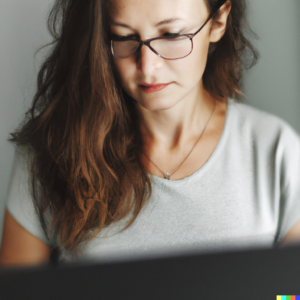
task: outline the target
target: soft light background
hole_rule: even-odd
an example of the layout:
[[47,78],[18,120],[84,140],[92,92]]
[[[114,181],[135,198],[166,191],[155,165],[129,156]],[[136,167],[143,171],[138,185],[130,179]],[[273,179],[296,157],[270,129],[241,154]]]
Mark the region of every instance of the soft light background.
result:
[[[8,136],[22,119],[23,114],[29,105],[35,90],[35,80],[43,52],[34,58],[34,52],[42,45],[49,41],[49,36],[46,27],[46,16],[53,0],[0,0],[0,154],[0,240],[1,242],[4,208],[8,184],[13,160],[14,148],[7,140]],[[300,0],[252,0],[248,2],[248,14],[250,26],[259,37],[255,44],[260,52],[261,57],[258,65],[248,72],[245,79],[245,102],[249,104],[279,116],[291,124],[300,133],[300,36],[299,32],[300,24]]]

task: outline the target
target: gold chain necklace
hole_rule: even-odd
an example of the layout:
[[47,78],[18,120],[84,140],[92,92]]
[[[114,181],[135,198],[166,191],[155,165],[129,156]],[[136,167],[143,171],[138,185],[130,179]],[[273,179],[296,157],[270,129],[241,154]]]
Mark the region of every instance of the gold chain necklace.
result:
[[179,168],[185,161],[189,156],[192,151],[203,134],[213,114],[216,106],[216,100],[214,100],[214,107],[213,111],[210,116],[201,134],[191,150],[187,156],[175,170],[171,173],[166,173],[166,174],[149,158],[143,151],[143,153],[148,160],[155,165],[157,169],[161,172],[164,177],[164,179],[170,180],[170,176],[176,172]]

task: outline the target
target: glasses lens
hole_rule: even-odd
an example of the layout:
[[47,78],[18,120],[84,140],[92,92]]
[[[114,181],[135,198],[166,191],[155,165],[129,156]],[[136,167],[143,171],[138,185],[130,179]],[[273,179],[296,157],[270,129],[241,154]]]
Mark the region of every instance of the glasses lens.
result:
[[112,48],[114,56],[118,58],[125,58],[129,56],[135,52],[139,45],[139,42],[135,40],[128,40],[126,41],[112,41]]
[[[182,58],[190,54],[192,50],[192,43],[191,39],[187,36],[178,36],[174,37],[169,37],[167,38],[154,40],[150,42],[151,46],[158,54],[164,58],[169,59],[175,59]],[[136,51],[139,46],[139,41],[133,40],[124,40],[122,41],[112,41],[112,50],[115,57],[120,58],[125,58],[130,56]]]
[[164,39],[160,39],[154,40],[150,42],[152,48],[156,50],[157,53],[159,54],[164,58],[171,59],[175,59],[182,58],[186,56],[191,53],[192,49],[192,44],[191,39],[187,36],[175,36],[177,37],[173,37]]

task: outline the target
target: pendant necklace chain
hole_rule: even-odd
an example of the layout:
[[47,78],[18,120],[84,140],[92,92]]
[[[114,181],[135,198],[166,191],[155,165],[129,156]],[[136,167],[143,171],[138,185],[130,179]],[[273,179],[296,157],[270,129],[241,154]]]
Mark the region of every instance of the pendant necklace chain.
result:
[[148,160],[161,172],[164,177],[164,179],[170,180],[170,176],[176,172],[179,168],[186,160],[189,156],[192,151],[200,139],[204,132],[213,114],[216,107],[216,100],[214,100],[214,107],[213,111],[210,116],[204,128],[201,133],[201,134],[191,150],[190,151],[188,155],[186,157],[176,169],[171,173],[170,174],[168,173],[165,174],[148,156],[144,153],[143,153]]

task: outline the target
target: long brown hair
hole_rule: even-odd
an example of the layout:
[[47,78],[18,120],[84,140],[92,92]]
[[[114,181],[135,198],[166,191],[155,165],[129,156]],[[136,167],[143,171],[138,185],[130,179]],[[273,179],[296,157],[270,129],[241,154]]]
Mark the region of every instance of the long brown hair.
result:
[[[77,254],[83,245],[98,234],[103,228],[132,214],[124,230],[132,224],[150,197],[152,190],[150,178],[145,169],[141,160],[143,145],[139,116],[135,103],[122,89],[115,70],[109,46],[109,31],[105,0],[56,0],[48,18],[48,27],[53,38],[49,54],[42,65],[38,75],[37,91],[30,109],[26,112],[24,120],[12,135],[11,141],[19,145],[26,145],[30,150],[30,168],[32,197],[41,222],[50,240],[67,253]],[[256,62],[257,53],[243,33],[245,23],[245,4],[243,0],[231,0],[232,8],[228,21],[228,28],[223,38],[211,48],[203,78],[204,86],[211,94],[228,97],[234,97],[241,94],[239,89],[243,68],[247,65],[242,61],[244,53],[251,53],[251,66]],[[212,12],[218,0],[206,0],[208,7]],[[51,223],[47,223],[46,213],[51,212]]]

